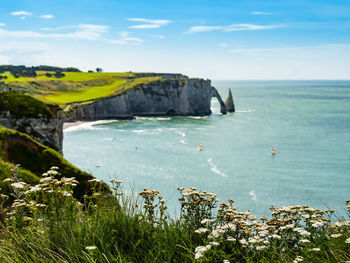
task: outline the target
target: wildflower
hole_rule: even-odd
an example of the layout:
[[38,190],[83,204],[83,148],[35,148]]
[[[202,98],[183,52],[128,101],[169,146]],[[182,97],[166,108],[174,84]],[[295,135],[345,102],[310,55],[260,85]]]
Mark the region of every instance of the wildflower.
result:
[[258,246],[257,245],[256,250],[262,250],[268,247],[265,246],[263,245],[262,246]]
[[201,222],[201,224],[204,224],[209,223],[214,221],[210,219],[203,219]]
[[302,243],[310,243],[310,241],[306,239],[303,239],[299,241]]
[[297,256],[293,262],[293,263],[297,263],[303,261],[303,257],[301,256]]
[[209,230],[206,228],[200,228],[196,230],[195,229],[195,233],[200,234],[205,233]]
[[2,182],[10,182],[10,183],[15,181],[11,178],[7,178]]
[[30,189],[24,193],[36,192],[41,190],[41,187],[38,185],[34,186],[30,187]]
[[231,236],[229,236],[228,238],[227,236],[227,241],[232,242],[236,241],[236,239]]
[[47,182],[53,180],[53,178],[51,177],[45,177],[41,179],[40,180],[41,184],[43,182]]
[[206,245],[208,246],[200,246],[195,248],[195,259],[198,259],[203,256],[201,255],[206,251],[210,249],[211,249],[211,245]]
[[230,261],[225,259],[224,261],[223,259],[223,263],[230,263]]
[[88,180],[88,182],[93,183],[91,182],[101,183],[101,180],[100,180],[96,178]]
[[350,244],[350,238],[349,238],[345,240],[345,244],[346,243]]
[[24,189],[26,185],[24,182],[18,182],[16,183],[12,183],[11,186],[16,189]]
[[58,172],[54,170],[51,170],[46,173],[49,175],[55,175],[60,174]]
[[119,184],[123,182],[122,180],[118,179],[113,179],[109,181],[112,183],[114,183]]
[[313,249],[309,249],[309,251],[314,252],[320,251],[320,248],[311,248]]
[[221,245],[217,242],[213,241],[213,242],[208,243],[212,245],[215,246]]
[[314,227],[320,227],[324,225],[324,223],[319,221],[317,221],[311,225]]
[[71,197],[72,195],[72,194],[65,191],[64,192],[63,190],[62,195],[66,197]]
[[248,245],[248,243],[246,239],[244,238],[238,241],[243,245]]
[[331,237],[333,238],[337,238],[343,235],[341,234],[332,234]]
[[84,250],[89,250],[87,251],[91,250],[94,250],[98,248],[95,246],[88,246],[84,248],[86,249]]
[[277,234],[273,234],[272,233],[271,238],[280,239],[281,239],[281,236]]
[[219,233],[218,230],[213,230],[211,234],[212,234],[213,237],[218,238],[219,237]]

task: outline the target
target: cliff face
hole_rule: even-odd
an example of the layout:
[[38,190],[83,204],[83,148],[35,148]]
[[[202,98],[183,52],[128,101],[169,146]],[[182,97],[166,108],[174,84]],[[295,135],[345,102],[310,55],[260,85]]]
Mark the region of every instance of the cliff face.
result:
[[9,92],[2,92],[0,95],[0,125],[5,127],[11,129],[27,134],[35,140],[47,146],[52,148],[62,154],[63,129],[64,115],[62,111],[54,107],[50,107],[43,103],[31,97],[21,94]]
[[209,115],[211,112],[210,108],[211,98],[214,96],[219,98],[220,96],[212,86],[210,80],[179,78],[177,79],[173,78],[171,79],[163,79],[146,84],[142,84],[129,90],[124,94],[110,97],[102,99],[87,105],[81,106],[74,111],[72,116],[69,120],[73,121],[78,120],[87,120],[133,118],[135,116],[153,116],[176,115],[180,116],[191,115]]

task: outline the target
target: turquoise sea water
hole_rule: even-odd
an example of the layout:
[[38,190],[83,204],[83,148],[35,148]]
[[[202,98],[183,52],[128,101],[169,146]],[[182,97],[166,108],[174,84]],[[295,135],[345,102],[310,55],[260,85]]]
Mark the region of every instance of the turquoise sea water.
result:
[[[214,81],[213,84],[225,100],[229,87],[232,91],[237,112],[226,115],[219,115],[219,103],[213,98],[212,105],[213,116],[200,118],[194,117],[144,118],[128,121],[101,121],[85,124],[67,129],[64,134],[64,156],[81,169],[92,172],[95,176],[107,182],[112,178],[121,178],[126,189],[131,187],[137,191],[146,187],[160,190],[167,200],[171,212],[179,211],[177,186],[187,187],[194,186],[199,189],[217,193],[220,201],[225,201],[229,198],[233,198],[238,209],[252,211],[256,216],[269,215],[269,205],[277,206],[301,204],[319,208],[335,208],[340,216],[345,214],[344,201],[350,198],[350,81]],[[271,146],[276,148],[276,156],[271,155]],[[199,151],[198,146],[202,142],[203,151]]]

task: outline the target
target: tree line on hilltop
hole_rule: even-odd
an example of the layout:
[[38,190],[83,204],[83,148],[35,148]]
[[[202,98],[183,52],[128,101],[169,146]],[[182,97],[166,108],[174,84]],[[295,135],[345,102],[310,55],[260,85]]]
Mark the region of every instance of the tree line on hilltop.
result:
[[[36,71],[50,71],[55,73],[46,73],[47,77],[51,77],[54,76],[60,78],[58,77],[62,77],[66,76],[62,73],[65,72],[81,72],[79,69],[72,67],[63,68],[59,67],[49,66],[43,65],[37,66],[27,67],[23,65],[18,66],[10,65],[1,65],[0,68],[0,74],[4,73],[6,72],[10,72],[13,76],[17,78],[20,77],[36,77],[37,75]],[[7,78],[7,76],[2,76],[0,75],[0,79],[3,78]]]

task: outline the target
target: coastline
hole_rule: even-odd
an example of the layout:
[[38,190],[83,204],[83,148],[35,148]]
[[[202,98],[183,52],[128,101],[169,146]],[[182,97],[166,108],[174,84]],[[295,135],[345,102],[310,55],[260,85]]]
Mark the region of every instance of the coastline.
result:
[[64,122],[63,126],[63,130],[65,130],[72,127],[79,126],[83,124],[89,123],[86,121],[77,121],[75,122]]

